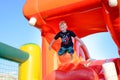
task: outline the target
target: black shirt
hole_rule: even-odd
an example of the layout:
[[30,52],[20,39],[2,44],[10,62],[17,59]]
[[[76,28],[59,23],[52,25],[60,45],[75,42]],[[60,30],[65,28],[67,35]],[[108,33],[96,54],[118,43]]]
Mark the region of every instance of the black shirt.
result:
[[73,46],[72,38],[70,37],[75,37],[76,36],[75,33],[69,30],[65,31],[67,32],[62,32],[62,31],[58,33],[57,34],[54,38],[56,41],[60,36],[61,40],[62,38],[61,47],[63,47],[67,48],[71,46],[72,48]]

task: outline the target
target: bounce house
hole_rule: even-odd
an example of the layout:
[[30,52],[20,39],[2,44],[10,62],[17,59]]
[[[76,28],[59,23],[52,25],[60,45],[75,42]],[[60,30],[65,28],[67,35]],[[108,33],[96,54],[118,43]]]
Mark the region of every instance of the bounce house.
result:
[[[26,0],[25,4],[23,8],[23,14],[28,21],[30,25],[34,26],[41,30],[42,36],[42,49],[41,53],[42,59],[42,63],[39,63],[42,65],[42,69],[41,73],[42,77],[42,80],[118,80],[120,79],[119,74],[120,76],[120,60],[119,58],[100,60],[91,60],[87,49],[83,42],[81,40],[81,44],[74,40],[74,44],[75,52],[73,61],[70,61],[70,56],[66,54],[64,57],[58,56],[57,53],[60,47],[60,40],[57,41],[53,46],[51,51],[48,50],[48,45],[49,47],[50,42],[54,37],[57,32],[59,32],[59,23],[60,21],[64,21],[68,24],[68,29],[74,31],[76,35],[80,38],[82,38],[89,35],[102,32],[109,32],[112,38],[116,44],[118,49],[118,54],[120,54],[120,5],[120,1],[118,0]],[[40,80],[36,78],[31,78],[33,79],[27,79],[30,80]]]
[[[68,29],[74,31],[75,33],[79,38],[82,38],[89,35],[102,32],[109,32],[113,40],[116,44],[118,49],[118,54],[120,54],[120,0],[26,0],[26,1],[23,8],[23,14],[28,21],[29,24],[36,27],[41,30],[42,43],[41,52],[40,49],[37,45],[33,44],[27,44],[22,46],[20,50],[15,49],[8,46],[4,44],[0,43],[1,48],[2,47],[0,51],[4,50],[0,56],[4,58],[10,59],[16,61],[20,63],[19,68],[19,80],[120,80],[120,59],[116,58],[100,60],[94,59],[96,60],[92,60],[86,47],[82,40],[80,39],[81,43],[76,42],[78,41],[73,40],[74,42],[74,47],[75,51],[73,60],[71,62],[70,57],[66,52],[66,56],[58,56],[57,53],[60,47],[60,44],[61,40],[59,40],[53,45],[52,50],[49,50],[48,47],[51,41],[54,37],[57,32],[59,32],[59,23],[60,21],[64,21],[68,24]],[[8,54],[8,52],[12,52],[12,54]],[[5,48],[9,50],[4,51]]]

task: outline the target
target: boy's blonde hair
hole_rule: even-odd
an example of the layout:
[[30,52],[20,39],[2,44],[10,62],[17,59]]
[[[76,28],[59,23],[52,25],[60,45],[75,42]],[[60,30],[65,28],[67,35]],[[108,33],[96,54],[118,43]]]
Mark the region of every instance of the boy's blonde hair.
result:
[[66,22],[64,21],[60,21],[59,26],[64,25],[62,24],[66,24]]

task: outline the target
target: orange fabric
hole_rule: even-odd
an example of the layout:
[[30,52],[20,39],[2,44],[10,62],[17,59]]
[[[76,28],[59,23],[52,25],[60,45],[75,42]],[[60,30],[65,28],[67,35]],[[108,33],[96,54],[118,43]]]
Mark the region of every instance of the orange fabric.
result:
[[54,70],[54,66],[57,65],[59,64],[54,64],[55,58],[54,57],[55,51],[53,50],[49,51],[48,48],[48,44],[45,38],[43,36],[42,39],[42,44],[43,42],[42,49],[42,70],[43,78],[49,73],[53,70]]

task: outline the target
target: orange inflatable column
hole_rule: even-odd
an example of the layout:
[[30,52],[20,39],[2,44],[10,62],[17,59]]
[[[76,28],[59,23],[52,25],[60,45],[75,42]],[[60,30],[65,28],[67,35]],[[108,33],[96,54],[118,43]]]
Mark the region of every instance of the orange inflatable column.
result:
[[47,41],[43,36],[42,39],[42,70],[43,78],[47,77],[45,76],[47,75],[52,71],[56,69],[58,65],[58,60],[56,52],[53,50],[49,50],[48,47],[49,45]]

